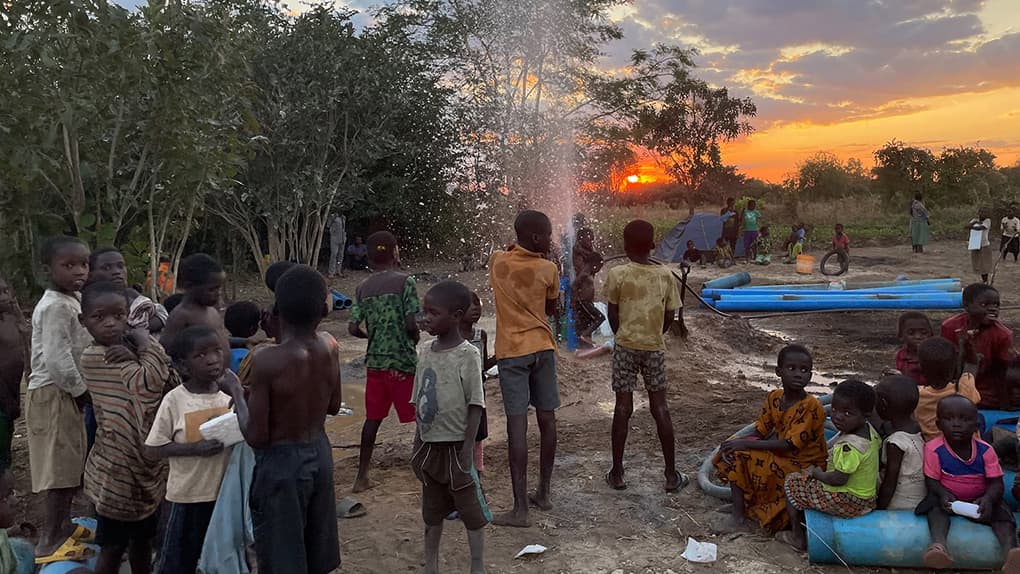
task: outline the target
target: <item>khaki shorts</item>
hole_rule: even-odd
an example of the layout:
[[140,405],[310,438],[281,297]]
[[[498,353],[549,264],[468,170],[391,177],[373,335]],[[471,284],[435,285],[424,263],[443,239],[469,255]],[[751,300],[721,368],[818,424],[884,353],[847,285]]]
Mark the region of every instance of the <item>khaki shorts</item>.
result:
[[80,487],[86,454],[86,435],[83,417],[70,394],[51,384],[43,387],[27,390],[25,414],[27,423],[32,490],[36,493],[48,490]]

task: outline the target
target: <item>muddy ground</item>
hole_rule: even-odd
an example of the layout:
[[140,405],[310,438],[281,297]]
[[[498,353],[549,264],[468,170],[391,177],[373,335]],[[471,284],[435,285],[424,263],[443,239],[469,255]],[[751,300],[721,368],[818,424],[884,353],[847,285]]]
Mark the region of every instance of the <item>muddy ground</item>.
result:
[[[814,351],[819,392],[831,381],[856,375],[875,382],[883,369],[894,366],[896,311],[801,315],[749,321],[738,318],[723,319],[697,307],[688,295],[687,322],[690,338],[669,342],[668,365],[670,407],[675,424],[678,465],[692,477],[692,486],[673,496],[662,491],[661,454],[647,406],[640,402],[633,418],[626,459],[628,490],[611,491],[601,479],[609,466],[609,441],[613,404],[608,357],[581,361],[565,350],[560,353],[559,374],[563,406],[558,413],[559,447],[553,485],[553,511],[533,511],[531,529],[486,528],[486,562],[489,573],[612,573],[719,572],[762,573],[797,571],[843,572],[845,567],[808,565],[805,558],[763,534],[717,535],[714,527],[726,517],[716,511],[724,502],[705,496],[693,482],[702,458],[731,433],[753,420],[767,389],[778,384],[774,375],[775,355],[785,340],[805,343]],[[374,489],[355,496],[369,509],[366,517],[339,521],[345,563],[340,571],[350,573],[392,573],[421,570],[420,486],[407,466],[414,425],[399,425],[392,415],[383,424],[374,461]],[[336,497],[349,496],[357,465],[364,379],[364,343],[346,335],[346,312],[334,313],[324,325],[342,342],[345,400],[356,415],[330,419],[327,427],[334,446]],[[856,248],[848,280],[951,277],[973,280],[965,245],[955,242],[933,244],[924,255],[912,255],[909,246]],[[512,506],[501,399],[496,379],[486,380],[490,434],[482,483],[492,509],[501,511]],[[419,283],[423,294],[434,281],[451,276],[478,290],[486,306],[481,326],[494,333],[491,300],[484,272],[457,273],[452,265],[409,265],[411,272],[428,272]],[[467,572],[468,560],[464,529],[459,522],[446,523],[442,571]],[[21,437],[14,448],[23,519],[34,522],[39,514],[39,501],[29,493],[26,445]],[[822,277],[797,275],[792,266],[776,264],[766,267],[737,265],[736,271],[749,270],[756,284],[819,281]],[[718,544],[719,560],[713,565],[694,565],[680,557],[688,536]],[[1011,262],[999,267],[996,284],[1002,292],[1004,306],[1020,301],[1016,283],[1020,267]],[[694,285],[725,273],[714,267],[694,268],[690,278]],[[365,275],[353,273],[333,281],[333,286],[348,294]],[[537,478],[537,428],[529,428],[532,482]],[[527,544],[542,544],[549,549],[539,557],[513,558]],[[241,286],[238,295],[263,301],[269,296],[263,289]],[[1012,327],[1020,324],[1018,311],[1004,311],[1003,320]],[[853,572],[891,572],[854,566]],[[933,320],[942,320],[948,313],[931,313]]]

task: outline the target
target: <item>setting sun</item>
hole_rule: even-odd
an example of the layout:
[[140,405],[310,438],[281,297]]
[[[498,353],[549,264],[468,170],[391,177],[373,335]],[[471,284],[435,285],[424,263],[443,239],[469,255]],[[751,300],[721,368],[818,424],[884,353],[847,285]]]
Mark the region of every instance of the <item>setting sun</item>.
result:
[[636,174],[631,174],[633,175],[630,175],[626,178],[627,182],[632,183],[638,183],[640,180],[640,176]]

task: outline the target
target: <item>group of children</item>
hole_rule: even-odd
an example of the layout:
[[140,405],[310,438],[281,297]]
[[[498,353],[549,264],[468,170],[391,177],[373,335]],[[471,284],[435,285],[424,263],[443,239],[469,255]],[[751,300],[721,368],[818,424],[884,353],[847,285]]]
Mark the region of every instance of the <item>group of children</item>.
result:
[[990,526],[1001,544],[1005,572],[1020,572],[1020,558],[1013,515],[1004,502],[1003,472],[995,448],[981,438],[982,420],[977,407],[997,409],[1014,405],[1008,390],[1015,386],[1006,380],[1012,357],[1012,332],[998,321],[999,293],[989,285],[973,284],[963,291],[964,312],[945,320],[937,337],[926,315],[915,312],[902,314],[897,328],[902,345],[895,358],[898,371],[886,374],[874,388],[856,379],[840,383],[833,392],[829,416],[838,433],[827,447],[825,432],[826,413],[820,401],[804,391],[812,376],[812,356],[805,347],[790,344],[779,353],[776,372],[783,388],[770,392],[750,434],[724,441],[714,461],[718,476],[730,485],[733,503],[732,528],[743,529],[749,518],[789,544],[802,550],[806,544],[803,511],[811,509],[844,518],[860,517],[874,509],[910,510],[927,516],[932,541],[923,558],[929,568],[949,568],[954,565],[946,543],[955,500],[977,504],[973,521]]

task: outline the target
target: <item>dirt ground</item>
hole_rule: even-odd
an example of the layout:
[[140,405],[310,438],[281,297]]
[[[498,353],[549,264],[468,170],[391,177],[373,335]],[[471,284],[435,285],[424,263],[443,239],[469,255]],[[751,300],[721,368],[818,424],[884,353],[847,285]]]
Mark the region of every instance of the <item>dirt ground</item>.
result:
[[[557,414],[559,443],[552,492],[555,508],[548,513],[533,509],[531,529],[486,528],[486,562],[489,573],[616,573],[716,572],[765,573],[794,571],[843,572],[845,567],[809,565],[805,558],[763,534],[717,535],[713,526],[726,517],[717,511],[724,503],[701,492],[693,479],[704,457],[728,435],[753,420],[767,389],[776,386],[775,354],[784,341],[799,341],[814,349],[817,391],[823,392],[830,381],[856,375],[875,382],[883,369],[894,365],[896,312],[865,312],[784,316],[771,319],[720,318],[701,308],[688,295],[686,317],[690,338],[669,342],[668,365],[670,407],[675,427],[678,466],[692,478],[692,486],[672,496],[662,490],[661,452],[646,404],[637,404],[627,449],[628,490],[612,491],[601,479],[610,466],[609,440],[613,405],[608,357],[584,361],[561,349],[558,372],[563,406]],[[368,508],[368,516],[339,522],[346,573],[392,573],[420,571],[423,527],[420,516],[420,486],[407,466],[414,425],[399,425],[393,415],[382,424],[373,469],[374,489],[354,496]],[[337,498],[349,496],[356,470],[363,405],[365,343],[346,334],[347,312],[335,312],[324,325],[342,344],[345,403],[354,409],[354,416],[332,418],[326,425],[334,447]],[[924,255],[912,255],[909,246],[857,248],[847,280],[959,277],[966,283],[973,279],[965,245],[955,242],[933,244]],[[486,444],[483,486],[491,507],[498,512],[512,506],[501,396],[496,379],[486,380],[490,437]],[[437,279],[455,278],[478,290],[485,307],[481,326],[494,334],[494,321],[485,272],[455,273],[453,265],[429,265],[419,281],[422,295]],[[469,563],[464,529],[459,522],[447,522],[441,571],[466,573]],[[749,271],[755,283],[819,282],[822,275],[797,275],[793,266],[774,264],[768,267],[738,265],[736,271]],[[22,513],[27,521],[38,517],[39,501],[29,493],[26,444],[19,437],[14,451]],[[718,544],[719,560],[711,565],[690,564],[680,557],[688,537]],[[1013,261],[1000,266],[996,280],[1006,306],[1020,300],[1016,284],[1020,269]],[[533,423],[529,430],[530,480],[537,480],[537,429]],[[350,295],[364,274],[352,273],[333,282],[334,287]],[[692,270],[692,285],[727,273],[711,266]],[[513,558],[527,544],[542,544],[549,549],[539,557]],[[269,294],[257,288],[238,288],[239,296],[264,301]],[[1015,328],[1017,311],[1004,311],[1002,320]],[[892,572],[854,566],[853,572]],[[424,272],[425,266],[409,265],[411,272]],[[948,313],[931,313],[933,320],[942,320]]]

